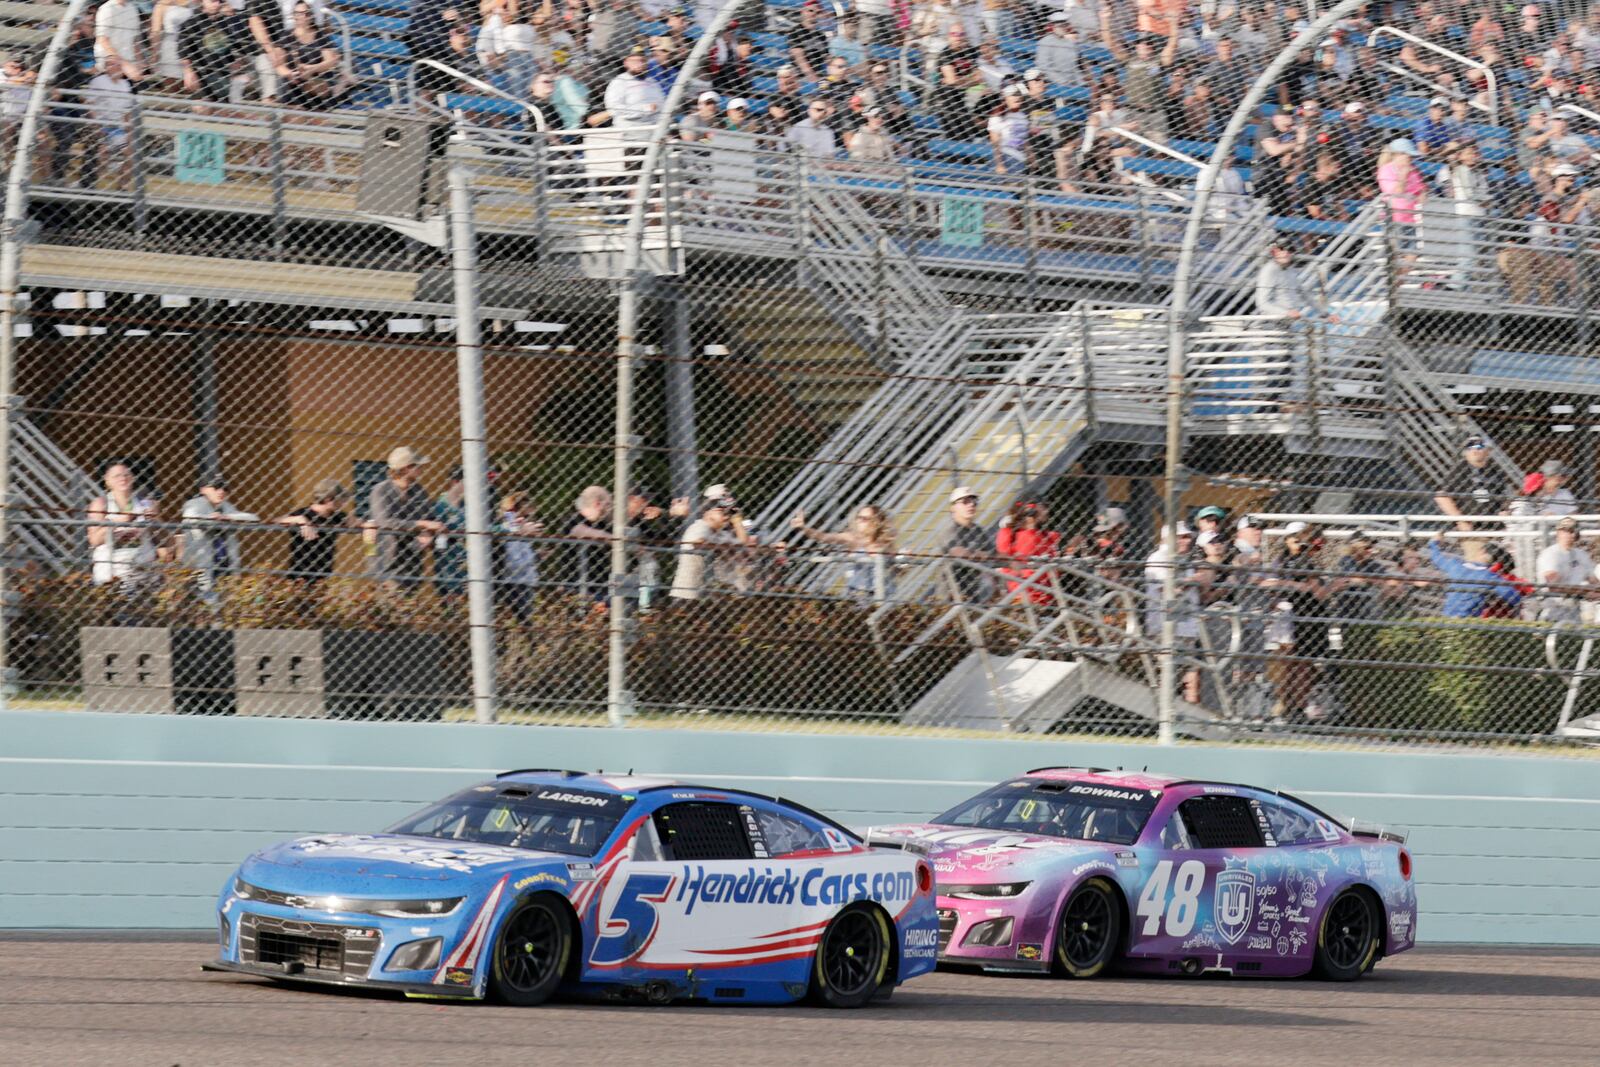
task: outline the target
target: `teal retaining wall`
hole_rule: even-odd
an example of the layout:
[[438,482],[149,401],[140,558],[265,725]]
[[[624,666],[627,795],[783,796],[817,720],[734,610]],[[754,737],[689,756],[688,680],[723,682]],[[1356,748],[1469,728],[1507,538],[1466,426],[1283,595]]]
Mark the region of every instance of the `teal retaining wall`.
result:
[[1600,945],[1600,762],[1581,758],[1183,745],[1165,749],[1149,745],[1025,740],[977,740],[632,729],[352,723],[317,721],[0,711],[0,928],[209,928],[215,893],[244,854],[273,840],[311,832],[374,830],[459,786],[500,770],[533,766],[654,772],[788,796],[856,825],[925,817],[1003,777],[1038,765],[1073,764],[1134,768],[1281,787],[1339,816],[1378,820],[1408,831],[1416,862],[1422,940]]

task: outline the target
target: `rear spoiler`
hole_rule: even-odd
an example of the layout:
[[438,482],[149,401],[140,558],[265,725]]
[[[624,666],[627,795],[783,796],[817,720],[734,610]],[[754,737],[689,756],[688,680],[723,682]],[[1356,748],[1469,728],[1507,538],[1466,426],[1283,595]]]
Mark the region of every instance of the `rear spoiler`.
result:
[[865,844],[871,848],[893,849],[908,852],[925,858],[930,855],[930,850],[926,844],[918,840],[888,835],[869,829],[864,835]]
[[1398,844],[1406,843],[1407,833],[1377,824],[1354,819],[1349,821],[1349,831],[1352,836],[1394,842]]

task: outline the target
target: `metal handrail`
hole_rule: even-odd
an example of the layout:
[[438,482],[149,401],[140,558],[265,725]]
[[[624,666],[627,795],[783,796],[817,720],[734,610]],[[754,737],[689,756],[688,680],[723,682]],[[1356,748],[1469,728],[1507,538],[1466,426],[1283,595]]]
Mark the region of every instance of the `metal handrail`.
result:
[[1498,92],[1496,76],[1489,65],[1462,55],[1407,31],[1386,25],[1375,28],[1368,37],[1368,45],[1373,46],[1380,37],[1387,35],[1417,45],[1454,61],[1470,69],[1477,69],[1484,73],[1488,87],[1489,105],[1485,107],[1475,103],[1472,99],[1440,85],[1401,65],[1384,64],[1388,68],[1422,83],[1442,93],[1466,99],[1470,106],[1488,111],[1492,125],[1498,126]]
[[343,13],[323,3],[319,12],[331,18],[340,25],[341,51],[342,57],[340,69],[348,77],[355,79],[359,78],[355,71],[353,52],[350,42],[351,32],[347,16]]
[[926,78],[919,75],[912,75],[910,65],[910,57],[912,49],[917,45],[917,39],[909,36],[901,47],[898,61],[900,70],[900,87],[902,91],[912,91],[914,85],[924,90],[928,89],[933,83]]
[[548,132],[546,121],[541,111],[529,103],[475,77],[439,61],[431,59],[414,59],[407,77],[408,99],[414,101],[419,97],[416,81],[418,68],[424,66],[450,75],[478,89],[484,94],[501,98],[518,106],[532,116],[535,127],[541,133]]

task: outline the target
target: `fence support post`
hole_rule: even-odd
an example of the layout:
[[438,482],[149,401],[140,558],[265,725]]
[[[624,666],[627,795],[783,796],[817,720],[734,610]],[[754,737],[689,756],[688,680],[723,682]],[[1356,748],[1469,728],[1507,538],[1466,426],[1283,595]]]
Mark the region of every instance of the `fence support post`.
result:
[[488,518],[486,437],[473,204],[468,171],[452,166],[448,175],[450,214],[450,247],[456,307],[457,358],[462,464],[465,483],[467,586],[474,717],[480,723],[494,722],[496,710],[496,680],[493,581]]

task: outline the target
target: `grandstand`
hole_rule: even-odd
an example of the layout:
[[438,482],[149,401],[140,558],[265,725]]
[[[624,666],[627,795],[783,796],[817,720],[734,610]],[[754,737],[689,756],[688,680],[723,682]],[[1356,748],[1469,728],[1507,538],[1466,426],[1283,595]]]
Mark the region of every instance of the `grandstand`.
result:
[[[1036,66],[1044,17],[1015,17],[961,92],[949,93],[939,19],[865,43],[844,87],[785,73],[816,32],[836,41],[847,12],[776,1],[741,9],[739,30],[755,48],[740,82],[753,125],[670,142],[648,188],[645,376],[655,405],[640,433],[649,475],[687,496],[715,479],[734,482],[760,542],[781,543],[794,513],[840,529],[864,501],[894,515],[898,552],[919,559],[943,554],[949,490],[970,485],[990,531],[1016,498],[1070,499],[1080,518],[1118,504],[1143,536],[1154,528],[1164,440],[1168,302],[1198,165],[1212,155],[1230,100],[1205,115],[1184,83],[1216,74],[1218,41],[1234,39],[1252,73],[1281,42],[1251,21],[1224,24],[1197,9],[1145,59],[1149,33],[1113,4],[1075,47],[1081,82],[1029,89],[1035,144],[1022,171],[1005,169],[983,123],[1014,73]],[[31,228],[20,257],[31,335],[18,339],[12,462],[34,518],[16,527],[19,546],[53,572],[81,568],[88,547],[68,524],[114,455],[147,455],[170,497],[219,464],[252,483],[252,510],[281,515],[329,476],[365,488],[387,447],[413,428],[456,456],[448,358],[413,335],[439,333],[456,313],[448,257],[405,236],[403,224],[441,212],[444,168],[470,170],[479,245],[481,315],[490,326],[490,450],[528,464],[549,517],[604,471],[610,410],[586,410],[610,369],[622,236],[640,133],[604,119],[606,89],[633,40],[676,42],[673,17],[656,4],[601,49],[568,28],[529,21],[555,95],[514,84],[478,30],[447,56],[436,9],[397,0],[336,0],[320,16],[350,90],[320,111],[277,106],[245,75],[230,99],[203,103],[152,74],[120,109],[70,77],[47,109],[29,186]],[[1569,39],[1600,57],[1600,34],[1405,22],[1406,7],[1376,4],[1288,77],[1260,109],[1231,163],[1243,191],[1218,198],[1203,226],[1188,341],[1184,500],[1266,511],[1416,512],[1455,474],[1461,442],[1488,437],[1493,468],[1515,484],[1554,455],[1575,467],[1578,497],[1595,498],[1593,437],[1555,434],[1544,414],[1600,393],[1591,353],[1597,224],[1577,192],[1553,192],[1552,160],[1600,161],[1600,140],[1580,132],[1527,145],[1532,112],[1563,116],[1572,131],[1600,128],[1586,94],[1563,89]],[[1412,216],[1381,183],[1377,148],[1435,136],[1434,98],[1464,105],[1452,133],[1477,151],[1488,195],[1470,203],[1435,184],[1458,157],[1430,150],[1415,166],[1432,197]],[[894,114],[892,159],[799,153],[772,113],[797,99],[830,98],[840,135],[876,106]],[[1270,242],[1295,248],[1323,319],[1298,326],[1259,312],[1256,283]],[[1279,161],[1276,116],[1291,113],[1316,145],[1352,140],[1350,175],[1324,195],[1309,159],[1288,174]],[[38,47],[59,7],[2,4],[8,47]],[[793,560],[784,582],[814,597],[843,592],[834,561]],[[1142,717],[1152,705],[1148,678],[1135,693],[1106,682],[1090,695]],[[900,598],[937,597],[937,567],[903,574]],[[1157,116],[1130,95],[1152,63],[1164,96]],[[1053,641],[1058,617],[1025,624],[1025,644]],[[412,373],[427,385],[404,392],[375,382]],[[361,565],[350,537],[340,567]],[[732,37],[711,58],[731,66]]]

